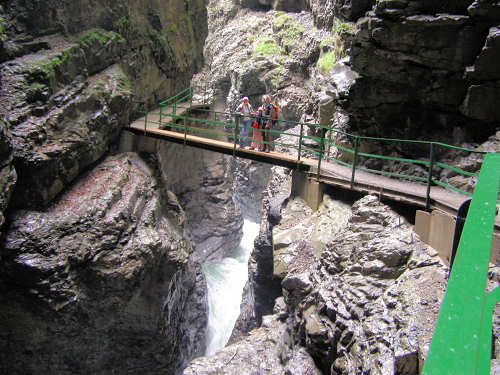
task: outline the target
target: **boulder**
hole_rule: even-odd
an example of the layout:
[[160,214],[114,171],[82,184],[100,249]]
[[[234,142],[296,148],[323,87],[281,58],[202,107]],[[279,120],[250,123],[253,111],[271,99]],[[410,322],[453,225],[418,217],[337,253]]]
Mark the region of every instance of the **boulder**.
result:
[[151,374],[175,374],[185,361],[202,352],[206,318],[206,289],[199,265],[188,260],[193,248],[182,236],[182,229],[177,225],[178,210],[166,210],[162,203],[161,186],[155,178],[152,167],[135,154],[122,154],[106,159],[81,178],[44,211],[17,211],[12,218],[2,245],[1,314],[4,318],[0,324],[1,372],[14,374],[43,372],[53,374],[127,372],[140,368]]

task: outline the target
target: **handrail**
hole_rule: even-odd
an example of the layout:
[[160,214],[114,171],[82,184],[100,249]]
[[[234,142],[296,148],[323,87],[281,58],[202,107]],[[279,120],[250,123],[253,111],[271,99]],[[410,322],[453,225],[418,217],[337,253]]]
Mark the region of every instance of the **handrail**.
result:
[[[435,150],[438,146],[461,151],[486,155],[486,151],[474,150],[432,141],[372,137],[354,135],[325,125],[283,120],[277,120],[281,123],[288,123],[287,129],[291,126],[300,126],[300,134],[286,133],[287,136],[298,138],[298,146],[293,146],[278,142],[273,136],[285,133],[274,128],[268,129],[259,129],[263,133],[270,133],[272,141],[261,141],[262,144],[279,145],[289,148],[298,149],[297,166],[302,157],[311,155],[318,159],[316,175],[320,179],[323,160],[335,163],[351,169],[351,189],[356,183],[356,171],[359,170],[391,177],[423,182],[427,184],[426,199],[426,208],[430,208],[431,200],[430,195],[432,186],[437,185],[447,188],[465,195],[471,195],[471,193],[460,188],[438,180],[435,173],[439,168],[450,170],[454,173],[471,178],[477,178],[478,174],[467,171],[435,160]],[[193,104],[193,98],[196,92],[199,96],[199,87],[190,86],[171,97],[159,103],[159,118],[158,127],[171,126],[177,121],[183,121],[185,125],[182,128],[185,135],[189,132],[207,133],[199,128],[193,129],[188,123],[196,122],[215,127],[221,126],[232,131],[225,135],[233,144],[233,155],[236,151],[236,145],[239,135],[241,113],[216,111],[204,108],[196,108],[196,111],[212,114],[214,119],[200,119],[189,115],[189,111]],[[418,145],[421,150],[423,145],[429,147],[429,154],[427,159],[381,155],[362,151],[364,143],[372,141],[377,142],[386,142]],[[409,164],[418,166],[419,174],[413,175],[405,173],[379,170],[364,166],[366,159],[388,161],[404,165]],[[346,144],[340,144],[331,141],[333,133],[344,136],[347,140]],[[177,115],[177,107],[182,103],[188,103],[187,115]],[[350,154],[351,162],[339,159],[338,151],[346,157]],[[316,144],[315,148],[308,147],[304,144],[304,140],[309,140]],[[304,127],[306,125],[313,130],[313,135],[306,135]],[[203,93],[203,102],[205,102],[207,87],[202,87]],[[217,116],[225,116],[225,121],[217,121]],[[145,123],[145,131],[148,120],[148,113],[146,110]],[[273,120],[268,117],[261,117],[265,120]],[[172,111],[165,111],[168,106]],[[330,154],[333,148],[334,155]],[[170,117],[170,121],[164,121]]]
[[496,209],[496,204],[500,179],[500,153],[490,153],[485,156],[467,216],[436,325],[427,358],[421,375],[439,375],[443,374],[456,375],[468,374],[473,375],[490,375],[492,320],[493,308],[500,300],[500,286],[489,293],[485,292]]

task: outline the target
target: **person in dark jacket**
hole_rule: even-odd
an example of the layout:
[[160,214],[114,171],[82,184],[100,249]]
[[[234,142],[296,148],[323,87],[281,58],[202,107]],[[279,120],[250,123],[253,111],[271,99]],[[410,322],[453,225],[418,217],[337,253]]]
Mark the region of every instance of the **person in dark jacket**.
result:
[[277,113],[278,107],[271,103],[271,99],[269,95],[264,95],[262,98],[262,105],[259,109],[260,120],[261,128],[264,129],[263,134],[264,152],[269,152],[271,147],[271,135],[270,130],[272,126],[277,120]]

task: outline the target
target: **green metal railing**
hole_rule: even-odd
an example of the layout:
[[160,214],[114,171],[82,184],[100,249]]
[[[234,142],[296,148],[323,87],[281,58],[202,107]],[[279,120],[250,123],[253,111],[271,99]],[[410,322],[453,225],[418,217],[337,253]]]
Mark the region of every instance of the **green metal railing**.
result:
[[[286,129],[297,128],[297,133],[281,131],[275,128],[258,130],[262,133],[270,134],[271,141],[260,141],[261,144],[296,152],[298,162],[304,157],[318,159],[316,177],[321,179],[321,169],[323,163],[334,163],[351,169],[350,184],[352,188],[356,182],[356,173],[360,171],[422,183],[427,186],[426,207],[430,208],[430,196],[431,186],[438,185],[472,197],[471,192],[438,179],[437,173],[445,169],[451,174],[476,179],[478,174],[437,161],[435,156],[439,147],[441,154],[451,151],[477,154],[482,157],[486,152],[459,147],[437,142],[361,136],[350,134],[328,126],[284,120],[278,120]],[[160,127],[192,135],[200,135],[225,139],[233,142],[233,155],[236,151],[241,124],[241,113],[220,112],[205,108],[194,107],[198,113],[204,113],[206,118],[195,117],[191,115],[192,110],[188,109],[185,115],[178,115],[177,110],[181,103],[192,107],[194,93],[203,92],[203,102],[205,102],[207,89],[191,86],[158,104],[159,112],[145,112],[145,130],[153,114],[159,115],[159,120],[154,123]],[[427,153],[428,157],[414,158],[374,154],[366,150],[385,143],[403,155],[409,153],[407,149],[413,149],[420,154]],[[384,170],[384,166],[391,163],[398,166],[402,171]],[[365,167],[367,161],[382,164],[382,168]],[[283,134],[296,141],[286,142],[278,139]],[[340,138],[344,138],[343,144],[331,139]],[[412,169],[412,173],[404,172]]]
[[485,156],[469,210],[447,287],[422,375],[470,375],[489,375],[492,343],[492,320],[493,308],[500,300],[500,286],[488,293],[485,293],[496,208],[500,179],[500,153]]

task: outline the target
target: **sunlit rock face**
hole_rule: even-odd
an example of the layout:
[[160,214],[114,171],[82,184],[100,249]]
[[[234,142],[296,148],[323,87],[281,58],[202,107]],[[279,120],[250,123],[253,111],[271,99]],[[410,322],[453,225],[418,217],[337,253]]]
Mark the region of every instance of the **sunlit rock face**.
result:
[[[304,263],[297,260],[297,251],[291,251],[288,257],[293,260],[283,280],[284,294],[295,332],[323,371],[334,373],[351,374],[367,371],[378,374],[389,373],[417,374],[426,355],[445,286],[446,269],[435,252],[412,235],[412,228],[397,214],[381,203],[373,196],[367,196],[355,202],[350,213],[341,215],[347,219],[323,242],[324,250],[316,257],[317,261],[301,267],[296,266]],[[312,235],[309,242],[312,254],[317,237]],[[330,203],[330,212],[340,213],[339,209]],[[282,251],[280,255],[281,263],[287,258]]]
[[12,216],[2,247],[1,315],[5,318],[0,322],[1,372],[10,374],[39,373],[63,374],[72,373],[125,373],[140,368],[147,374],[172,374],[195,354],[202,352],[206,317],[206,302],[204,281],[199,266],[189,260],[193,247],[182,236],[183,213],[173,194],[161,194],[162,185],[154,176],[154,166],[132,153],[109,157],[81,178],[44,211],[18,211]]

